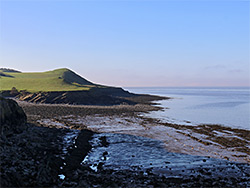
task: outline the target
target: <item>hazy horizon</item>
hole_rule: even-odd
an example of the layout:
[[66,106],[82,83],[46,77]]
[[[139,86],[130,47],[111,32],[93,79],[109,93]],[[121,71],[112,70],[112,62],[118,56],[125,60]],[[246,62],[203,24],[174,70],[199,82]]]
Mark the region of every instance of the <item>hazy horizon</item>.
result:
[[249,7],[250,3],[246,1],[93,1],[52,1],[0,1],[0,8],[1,12],[0,45],[1,67],[17,69],[23,72],[40,72],[52,70],[59,68],[69,68],[85,78],[95,83],[114,86],[133,87],[250,87],[249,38],[250,11]]

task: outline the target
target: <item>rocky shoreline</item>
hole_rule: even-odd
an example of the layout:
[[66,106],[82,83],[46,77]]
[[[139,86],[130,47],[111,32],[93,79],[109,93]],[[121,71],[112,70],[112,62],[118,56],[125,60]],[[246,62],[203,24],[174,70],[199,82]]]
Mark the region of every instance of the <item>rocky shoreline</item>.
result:
[[26,122],[26,116],[21,108],[13,101],[0,98],[1,108],[1,136],[0,140],[1,144],[0,146],[1,150],[0,154],[1,178],[1,187],[10,187],[45,186],[50,186],[54,184],[56,179],[55,178],[60,161],[54,155],[61,152],[61,140],[67,129],[63,130],[51,129],[43,127],[37,127]]
[[[105,163],[99,163],[96,167],[98,171],[94,171],[89,164],[83,164],[82,162],[89,153],[89,152],[99,148],[104,149],[103,157],[112,157],[110,147],[113,146],[109,136],[90,131],[87,122],[76,122],[71,120],[82,118],[88,120],[90,116],[97,121],[102,121],[102,124],[110,124],[99,117],[107,117],[111,116],[111,120],[116,115],[124,119],[116,119],[115,124],[119,125],[118,121],[121,121],[129,117],[129,124],[134,124],[133,116],[139,112],[145,112],[149,110],[155,110],[155,107],[144,105],[133,106],[134,110],[129,106],[100,107],[90,106],[49,105],[43,104],[37,105],[24,103],[20,103],[27,115],[28,122],[23,121],[19,124],[15,122],[13,127],[13,122],[2,122],[1,127],[4,123],[8,127],[12,127],[5,136],[6,131],[2,131],[1,138],[1,187],[94,187],[184,187],[246,187],[250,186],[249,164],[245,163],[238,163],[223,160],[218,163],[209,163],[210,159],[205,157],[201,158],[201,164],[187,172],[187,176],[165,176],[155,173],[153,168],[144,169],[139,166],[128,169],[117,170],[105,168]],[[175,165],[174,161],[169,161],[171,164],[164,164],[164,170],[168,166],[168,170],[175,172]],[[90,141],[97,136],[100,141],[99,146],[93,146]],[[147,128],[148,124],[155,124],[152,120],[146,120],[140,124]],[[101,127],[92,129],[99,132],[105,132]],[[124,130],[121,132],[125,135],[133,129]],[[16,126],[20,126],[22,128],[17,132],[14,131]],[[115,126],[111,121],[110,126]],[[222,176],[217,174],[222,172]],[[60,119],[59,117],[66,117]],[[88,123],[95,123],[91,121]],[[47,121],[42,120],[47,119]]]
[[29,122],[32,122],[38,126],[42,126],[54,128],[60,128],[64,127],[72,129],[86,129],[101,133],[117,133],[128,134],[138,136],[142,136],[159,140],[165,143],[166,149],[171,152],[181,153],[193,155],[209,156],[213,158],[224,159],[237,162],[242,162],[250,164],[249,148],[250,146],[250,130],[245,130],[232,128],[219,125],[199,125],[195,126],[187,125],[181,125],[162,122],[157,119],[145,117],[143,114],[156,110],[161,110],[161,108],[150,105],[127,105],[105,106],[84,106],[62,105],[35,104],[31,103],[19,102],[27,114]]
[[165,97],[143,94],[137,94],[131,93],[120,88],[92,88],[91,90],[83,91],[61,91],[39,92],[35,92],[31,93],[24,90],[23,91],[19,91],[14,88],[12,90],[4,91],[0,91],[0,96],[14,98],[20,101],[24,101],[32,103],[47,104],[57,104],[90,105],[103,105],[107,106],[116,105],[122,105],[149,104],[153,104],[153,101],[167,99],[169,98]]

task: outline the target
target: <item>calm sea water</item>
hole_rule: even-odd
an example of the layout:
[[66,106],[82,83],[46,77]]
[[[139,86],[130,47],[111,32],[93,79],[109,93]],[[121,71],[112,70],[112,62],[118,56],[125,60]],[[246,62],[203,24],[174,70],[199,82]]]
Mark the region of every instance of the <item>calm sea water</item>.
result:
[[166,108],[162,111],[153,112],[149,115],[152,117],[155,117],[167,122],[187,124],[191,124],[189,122],[194,125],[204,123],[215,124],[219,124],[236,128],[250,129],[250,88],[245,87],[229,88],[202,88],[194,87],[196,88],[188,87],[155,87],[151,88],[147,87],[136,87],[131,88],[124,88],[127,90],[134,93],[152,94],[171,97],[174,99],[160,101],[160,106]]

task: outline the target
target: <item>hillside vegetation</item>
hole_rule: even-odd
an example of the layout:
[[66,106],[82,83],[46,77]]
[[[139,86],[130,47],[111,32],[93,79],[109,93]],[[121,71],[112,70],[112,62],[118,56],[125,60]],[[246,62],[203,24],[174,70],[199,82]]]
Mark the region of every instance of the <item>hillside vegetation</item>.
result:
[[84,90],[85,91],[90,90],[93,88],[105,88],[107,87],[94,84],[83,78],[72,71],[68,69],[64,68],[62,69],[58,69],[51,71],[44,72],[32,73],[10,72],[3,69],[0,72],[0,91],[11,90],[14,86],[18,90],[25,90],[29,92],[38,92],[43,91],[41,92],[58,91],[80,91]]
[[6,68],[0,68],[0,72],[13,72],[20,73],[22,72],[17,70]]
[[60,104],[89,105],[112,105],[127,104],[131,105],[136,104],[151,104],[152,101],[166,99],[165,97],[154,96],[148,95],[140,95],[131,93],[121,88],[117,87],[111,87],[100,85],[95,84],[83,78],[72,71],[68,69],[65,68],[61,69],[57,69],[52,71],[31,73],[16,72],[15,70],[5,69],[0,69],[0,96],[7,97],[14,97],[21,101],[25,101],[35,103]]

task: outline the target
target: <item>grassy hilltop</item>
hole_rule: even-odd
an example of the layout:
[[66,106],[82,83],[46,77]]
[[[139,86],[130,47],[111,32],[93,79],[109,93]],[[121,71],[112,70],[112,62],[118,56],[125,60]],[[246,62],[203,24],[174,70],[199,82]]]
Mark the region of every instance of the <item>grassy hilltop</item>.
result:
[[7,71],[4,69],[0,70],[0,91],[11,90],[14,86],[18,90],[25,90],[31,92],[38,92],[43,91],[41,92],[58,91],[86,91],[92,88],[105,88],[105,86],[96,85],[78,75],[69,69],[64,68],[62,69],[57,69],[52,71],[32,73],[24,73],[12,71]]
[[[10,69],[0,68],[0,95],[6,97],[14,97],[22,101],[33,102],[37,103],[60,104],[71,104],[94,105],[109,105],[126,104],[151,103],[151,101],[165,99],[165,97],[154,96],[148,95],[140,95],[131,93],[122,89],[118,87],[111,87],[100,85],[95,84],[83,78],[67,68],[53,70],[53,71],[30,73],[22,73],[22,72]],[[14,87],[17,89],[12,89]]]

